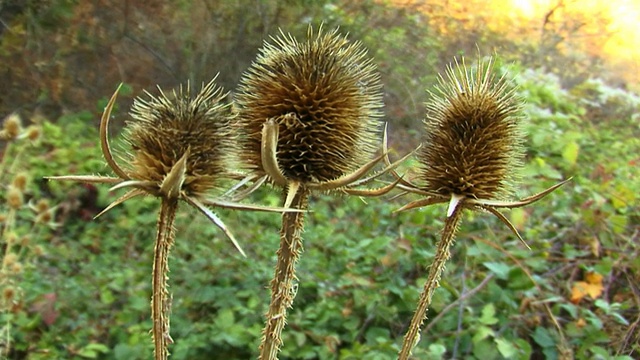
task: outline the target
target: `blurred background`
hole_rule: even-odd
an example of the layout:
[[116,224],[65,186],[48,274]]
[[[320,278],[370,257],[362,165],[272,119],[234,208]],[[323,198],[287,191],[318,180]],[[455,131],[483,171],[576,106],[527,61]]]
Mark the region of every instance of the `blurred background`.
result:
[[[384,84],[385,119],[389,124],[392,157],[402,156],[420,144],[425,107],[439,76],[456,57],[496,56],[498,72],[514,78],[518,93],[525,101],[527,148],[519,197],[536,192],[572,175],[575,180],[533,207],[507,213],[533,250],[527,250],[494,217],[470,213],[463,222],[451,262],[438,292],[416,355],[418,359],[635,359],[639,357],[640,295],[640,221],[638,200],[640,152],[640,4],[634,0],[442,0],[406,1],[251,0],[142,1],[0,0],[0,118],[6,117],[0,149],[2,247],[0,359],[148,359],[151,355],[149,307],[151,263],[157,205],[154,198],[128,203],[93,221],[92,217],[117,197],[104,187],[45,182],[43,175],[108,173],[98,147],[97,125],[106,102],[120,82],[124,84],[114,114],[112,134],[118,148],[123,146],[118,135],[134,97],[187,83],[200,84],[218,75],[218,83],[231,92],[264,43],[281,30],[303,39],[309,24],[341,29],[350,39],[362,42],[378,67]],[[300,287],[285,335],[282,359],[394,359],[421,289],[445,210],[438,207],[399,214],[391,213],[412,198],[362,200],[318,194],[304,236],[306,248],[299,266]],[[219,211],[250,255],[243,260],[211,225],[184,207],[178,219],[176,244],[171,259],[173,359],[255,359],[278,241],[279,216]],[[251,201],[279,205],[279,195],[265,187]],[[14,137],[8,118],[21,119]],[[411,159],[401,170],[411,176]]]

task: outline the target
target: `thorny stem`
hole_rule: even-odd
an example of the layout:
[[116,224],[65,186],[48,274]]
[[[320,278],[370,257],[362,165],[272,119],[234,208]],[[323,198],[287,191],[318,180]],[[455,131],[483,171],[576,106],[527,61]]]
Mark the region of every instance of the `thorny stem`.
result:
[[439,287],[439,282],[441,275],[450,256],[450,248],[453,244],[458,225],[462,216],[464,206],[458,205],[452,211],[452,213],[447,217],[441,237],[438,243],[434,260],[430,267],[429,273],[423,291],[420,296],[419,302],[406,334],[404,338],[402,347],[397,360],[407,360],[411,357],[411,352],[418,342],[420,337],[420,330],[425,319],[435,289]]
[[162,199],[160,211],[157,226],[157,234],[154,252],[152,291],[152,316],[153,328],[152,332],[153,336],[155,360],[166,360],[168,357],[168,344],[172,342],[169,332],[170,324],[169,318],[170,314],[171,300],[167,288],[168,270],[168,255],[174,239],[174,233],[173,226],[178,206],[178,199]]
[[[260,360],[276,360],[282,343],[281,334],[286,322],[287,308],[291,308],[295,294],[294,281],[296,281],[295,266],[303,249],[301,234],[303,230],[304,212],[287,212],[282,214],[282,227],[280,233],[281,240],[279,249],[277,253],[277,263],[275,269],[274,277],[271,282],[271,301],[267,314],[260,347]],[[305,210],[308,205],[308,190],[303,186],[298,190],[291,203],[290,208]]]

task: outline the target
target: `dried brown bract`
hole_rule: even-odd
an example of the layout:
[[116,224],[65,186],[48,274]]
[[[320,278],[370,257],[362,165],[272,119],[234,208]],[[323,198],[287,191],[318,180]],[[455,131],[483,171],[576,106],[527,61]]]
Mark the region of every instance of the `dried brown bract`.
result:
[[428,112],[425,122],[426,138],[418,157],[420,165],[416,184],[398,178],[400,188],[424,197],[401,207],[400,211],[441,203],[449,203],[444,227],[428,277],[416,311],[404,340],[399,359],[408,359],[419,337],[419,332],[434,291],[437,287],[443,269],[450,255],[449,251],[464,209],[488,211],[500,219],[524,243],[516,229],[498,209],[522,207],[539,200],[565,183],[561,182],[535,195],[516,201],[506,200],[511,193],[511,188],[523,155],[522,135],[519,129],[520,117],[520,101],[505,77],[497,78],[492,74],[493,60],[479,61],[474,70],[466,70],[464,62],[458,63],[448,69],[446,78],[440,78],[439,93],[433,94],[434,100],[427,105]]

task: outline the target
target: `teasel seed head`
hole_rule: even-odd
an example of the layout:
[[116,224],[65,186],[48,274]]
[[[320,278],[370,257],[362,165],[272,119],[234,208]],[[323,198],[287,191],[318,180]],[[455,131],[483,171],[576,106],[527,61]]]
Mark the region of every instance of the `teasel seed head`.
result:
[[11,285],[8,285],[2,289],[2,300],[7,304],[11,303],[16,297],[17,293],[15,287]]
[[42,128],[38,125],[33,125],[28,127],[25,131],[25,137],[31,141],[36,142],[41,138],[42,134]]
[[276,122],[278,135],[276,150],[278,166],[286,180],[302,183],[331,181],[354,171],[369,159],[376,150],[375,143],[379,129],[382,105],[381,84],[376,68],[359,42],[351,42],[335,30],[325,33],[321,26],[317,33],[309,26],[307,41],[301,42],[283,33],[264,45],[258,57],[241,79],[236,101],[240,131],[243,135],[241,157],[251,170],[260,175],[265,174],[261,153],[261,147],[263,128],[268,121]]
[[511,186],[523,156],[522,135],[518,127],[522,119],[519,114],[522,101],[515,96],[514,90],[504,76],[497,79],[492,73],[494,62],[490,60],[479,60],[474,70],[466,70],[464,61],[455,63],[447,69],[446,78],[440,77],[439,94],[432,94],[434,98],[427,106],[426,129],[426,138],[418,158],[420,166],[415,184],[397,177],[402,190],[424,196],[403,206],[399,211],[448,202],[447,215],[423,291],[404,339],[398,360],[408,360],[416,344],[434,292],[439,285],[442,273],[450,256],[450,250],[464,209],[487,211],[503,222],[524,245],[528,246],[515,227],[498,209],[522,207],[534,203],[564,184],[567,180],[536,194],[517,201],[508,201]]
[[7,203],[11,209],[15,209],[16,210],[20,208],[24,203],[24,196],[22,191],[18,188],[12,185],[8,187],[7,192]]
[[3,128],[0,132],[0,139],[11,141],[16,140],[22,131],[22,121],[19,115],[14,113],[5,118],[3,124]]
[[566,180],[552,186],[543,191],[516,201],[510,201],[512,184],[517,177],[523,155],[522,134],[519,127],[522,100],[515,96],[514,89],[504,76],[497,78],[493,75],[494,62],[491,58],[487,60],[479,60],[474,70],[466,70],[464,60],[448,67],[446,78],[440,77],[439,94],[433,94],[434,100],[427,106],[428,112],[425,122],[426,138],[418,158],[420,165],[415,184],[400,178],[394,173],[402,189],[423,196],[423,198],[409,203],[396,211],[402,211],[442,203],[449,203],[447,218],[457,213],[456,208],[488,211],[497,217],[524,243],[516,228],[498,209],[505,208],[510,209],[529,205],[541,199],[570,180]]
[[18,173],[18,175],[17,173],[12,182],[12,185],[16,188],[23,192],[25,191],[29,180],[28,173],[22,172]]
[[440,77],[439,93],[431,93],[434,98],[427,106],[427,116],[425,121],[426,137],[423,147],[418,155],[421,166],[419,177],[424,184],[421,188],[427,192],[447,196],[454,194],[468,198],[498,200],[509,196],[523,153],[522,134],[518,127],[523,118],[519,114],[521,101],[516,97],[510,84],[505,77],[496,78],[492,72],[492,60],[484,61],[480,60],[474,70],[466,70],[464,61],[451,66],[447,69],[446,78]]
[[130,114],[133,119],[126,124],[125,137],[133,152],[127,162],[131,165],[125,170],[131,179],[161,183],[183,156],[187,153],[185,164],[185,177],[182,189],[189,196],[199,197],[218,185],[219,180],[227,177],[229,170],[229,161],[233,151],[233,138],[229,123],[229,106],[224,100],[227,95],[214,83],[215,79],[202,87],[201,91],[193,96],[190,86],[181,87],[167,96],[160,88],[158,97],[147,93],[148,99],[135,98]]

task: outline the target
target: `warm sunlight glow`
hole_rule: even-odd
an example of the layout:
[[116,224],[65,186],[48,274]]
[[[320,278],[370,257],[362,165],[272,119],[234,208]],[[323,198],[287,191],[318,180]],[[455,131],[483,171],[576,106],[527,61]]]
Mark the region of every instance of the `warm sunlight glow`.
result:
[[432,13],[435,18],[450,17],[466,22],[483,21],[488,29],[501,33],[509,39],[526,39],[539,42],[545,31],[561,31],[560,37],[565,36],[559,46],[568,51],[583,51],[587,54],[601,57],[615,76],[624,80],[631,88],[637,88],[640,81],[640,0],[456,0],[450,1],[447,7],[438,6],[435,1],[423,0],[395,0],[394,3]]

